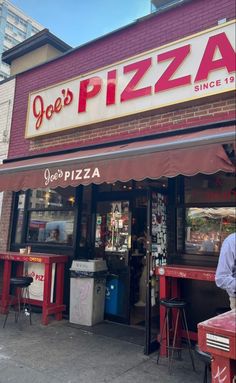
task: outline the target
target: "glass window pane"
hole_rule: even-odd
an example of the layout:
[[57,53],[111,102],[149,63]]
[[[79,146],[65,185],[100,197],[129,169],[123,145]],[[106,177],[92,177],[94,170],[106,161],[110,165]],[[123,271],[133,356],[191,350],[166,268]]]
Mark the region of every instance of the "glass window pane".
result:
[[232,207],[220,207],[216,208],[190,208],[186,209],[186,223],[185,246],[186,253],[198,253],[202,254],[209,253],[219,253],[223,241],[227,235],[235,231],[236,213],[236,208]]
[[50,188],[44,189],[38,189],[30,191],[30,201],[29,208],[34,209],[55,209],[70,208],[74,206],[75,200],[75,188],[68,187],[64,189],[63,188],[51,189]]
[[72,245],[73,240],[74,218],[74,211],[32,211],[29,216],[29,221],[27,237],[27,242],[37,242],[58,243]]
[[91,185],[90,185],[83,189],[83,201],[81,218],[80,227],[81,227],[80,232],[80,241],[79,246],[85,248],[89,245],[90,236],[91,218],[91,214],[92,194],[92,189]]
[[184,219],[185,221],[184,212],[184,208],[178,208],[177,211],[176,219],[177,227],[176,225],[177,235],[176,241],[177,251],[179,252],[183,251],[184,241]]
[[25,204],[25,192],[20,192],[18,197],[17,212],[16,224],[15,239],[14,243],[21,243],[22,233],[23,223]]
[[232,203],[236,202],[235,174],[231,173],[219,173],[214,175],[205,175],[201,174],[194,177],[185,177],[185,203],[199,203],[218,202],[227,202]]
[[118,182],[110,183],[104,183],[100,185],[99,186],[99,192],[104,192],[121,191],[128,191],[132,190],[132,181],[127,181],[129,182],[124,183],[117,181]]
[[140,181],[136,181],[135,184],[135,188],[140,189],[145,189],[150,186],[154,188],[165,189],[168,187],[168,178],[164,177],[160,178],[156,180],[153,180],[147,179]]
[[129,249],[130,222],[129,201],[113,201],[111,202],[102,202],[98,203],[97,213],[96,218],[96,232],[95,247],[105,249],[105,252],[125,252]]

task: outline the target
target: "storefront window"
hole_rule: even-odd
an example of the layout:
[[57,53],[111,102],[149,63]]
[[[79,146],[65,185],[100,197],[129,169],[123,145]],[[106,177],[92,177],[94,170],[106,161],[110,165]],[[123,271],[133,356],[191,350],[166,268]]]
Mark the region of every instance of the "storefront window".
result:
[[72,208],[75,202],[74,193],[74,189],[69,187],[65,189],[61,188],[57,188],[56,190],[48,188],[49,189],[44,189],[30,190],[30,197],[29,208],[34,209],[47,209],[51,208],[55,209],[60,208]]
[[74,226],[76,206],[75,197],[75,188],[69,187],[68,188],[46,189],[29,190],[25,192],[19,192],[16,198],[16,217],[15,215],[16,224],[13,224],[14,231],[12,245],[18,245],[22,243],[43,244],[63,244],[69,246],[73,245]]
[[54,190],[49,188],[45,189],[30,190],[29,195],[28,223],[27,236],[27,241],[32,243],[36,242],[40,243],[44,242],[49,243],[54,243],[72,245],[73,241],[74,221],[75,190],[75,189],[69,186],[68,188],[58,188]]
[[218,173],[214,175],[204,175],[202,174],[195,177],[185,177],[185,203],[189,204],[192,203],[205,203],[214,202],[219,203],[224,202],[231,203],[235,202],[236,198],[235,177],[235,173]]
[[22,191],[18,194],[17,207],[17,211],[15,231],[15,243],[20,244],[22,240],[22,231],[24,219],[25,202],[26,198],[26,193]]
[[72,245],[73,240],[74,220],[74,211],[31,211],[29,214],[29,220],[27,238],[27,242],[37,242],[58,243],[62,243]]
[[164,177],[162,177],[156,180],[153,180],[147,179],[140,181],[135,181],[135,188],[140,190],[141,189],[145,189],[151,186],[152,188],[161,189],[167,189],[168,185],[168,178]]
[[168,180],[165,176],[157,180],[155,180],[145,179],[141,181],[136,181],[132,180],[127,182],[122,182],[118,181],[113,183],[105,183],[100,185],[99,188],[99,192],[116,192],[120,191],[124,192],[128,191],[128,192],[135,189],[140,190],[145,190],[146,188],[151,186],[151,187],[160,189],[167,188],[168,186]]
[[186,208],[186,224],[185,247],[186,253],[218,253],[221,247],[221,245],[226,236],[235,231],[235,226],[236,208],[232,207],[220,207],[216,208]]
[[[219,254],[222,243],[226,236],[235,231],[236,215],[235,200],[236,202],[235,174],[219,172],[213,175],[206,175],[200,174],[194,177],[184,177],[184,198],[178,207],[177,212],[177,240],[178,250],[181,251],[181,241],[182,241],[182,251],[184,248],[186,254]],[[181,239],[183,233],[185,236],[184,242]],[[183,226],[181,223],[183,217]]]
[[99,186],[99,192],[110,192],[123,191],[121,192],[129,191],[133,189],[133,182],[131,181],[123,183],[118,181],[117,182],[111,183],[104,183]]

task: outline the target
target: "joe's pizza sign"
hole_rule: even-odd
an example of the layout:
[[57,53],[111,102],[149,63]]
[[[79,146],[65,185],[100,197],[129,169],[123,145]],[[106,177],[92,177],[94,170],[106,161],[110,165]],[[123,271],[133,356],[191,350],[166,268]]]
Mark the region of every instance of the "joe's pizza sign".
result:
[[229,91],[235,89],[235,67],[236,63],[235,50],[235,22],[229,22],[222,25],[164,46],[110,66],[30,94],[29,99],[26,133],[27,138],[53,133],[60,130],[64,130],[96,123],[116,118],[187,101]]

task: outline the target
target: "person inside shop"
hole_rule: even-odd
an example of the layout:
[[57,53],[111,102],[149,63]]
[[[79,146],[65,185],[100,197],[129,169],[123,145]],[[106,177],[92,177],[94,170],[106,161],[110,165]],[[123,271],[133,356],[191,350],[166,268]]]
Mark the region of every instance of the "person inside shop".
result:
[[215,278],[216,285],[220,288],[225,290],[228,294],[230,302],[230,308],[235,310],[236,306],[236,232],[226,237],[226,238],[223,242],[221,249],[217,267]]
[[137,238],[138,238],[136,234],[133,234],[132,237],[132,251],[134,252],[138,252],[138,247]]
[[60,232],[58,228],[54,229],[52,229],[49,234],[48,239],[47,237],[46,242],[58,242],[60,237]]
[[145,231],[143,231],[137,238],[137,246],[139,250],[140,253],[145,253],[146,251],[146,247],[147,235]]
[[201,246],[200,251],[205,252],[213,252],[214,250],[214,243],[211,239],[209,233],[207,233],[204,235],[204,239]]
[[140,259],[139,272],[139,290],[138,288],[139,292],[138,300],[135,304],[135,306],[137,306],[141,307],[145,306],[146,294],[146,276],[147,272],[146,263],[146,254],[147,238],[147,234],[145,230],[137,237],[137,246],[140,254],[144,254],[143,255]]

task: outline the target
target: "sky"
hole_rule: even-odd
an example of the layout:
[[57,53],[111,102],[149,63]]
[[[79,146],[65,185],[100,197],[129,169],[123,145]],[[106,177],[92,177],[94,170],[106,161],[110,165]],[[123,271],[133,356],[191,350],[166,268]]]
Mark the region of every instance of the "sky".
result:
[[78,46],[133,22],[137,19],[150,13],[150,0],[11,0],[11,2],[32,18],[49,30],[58,37],[73,47]]

